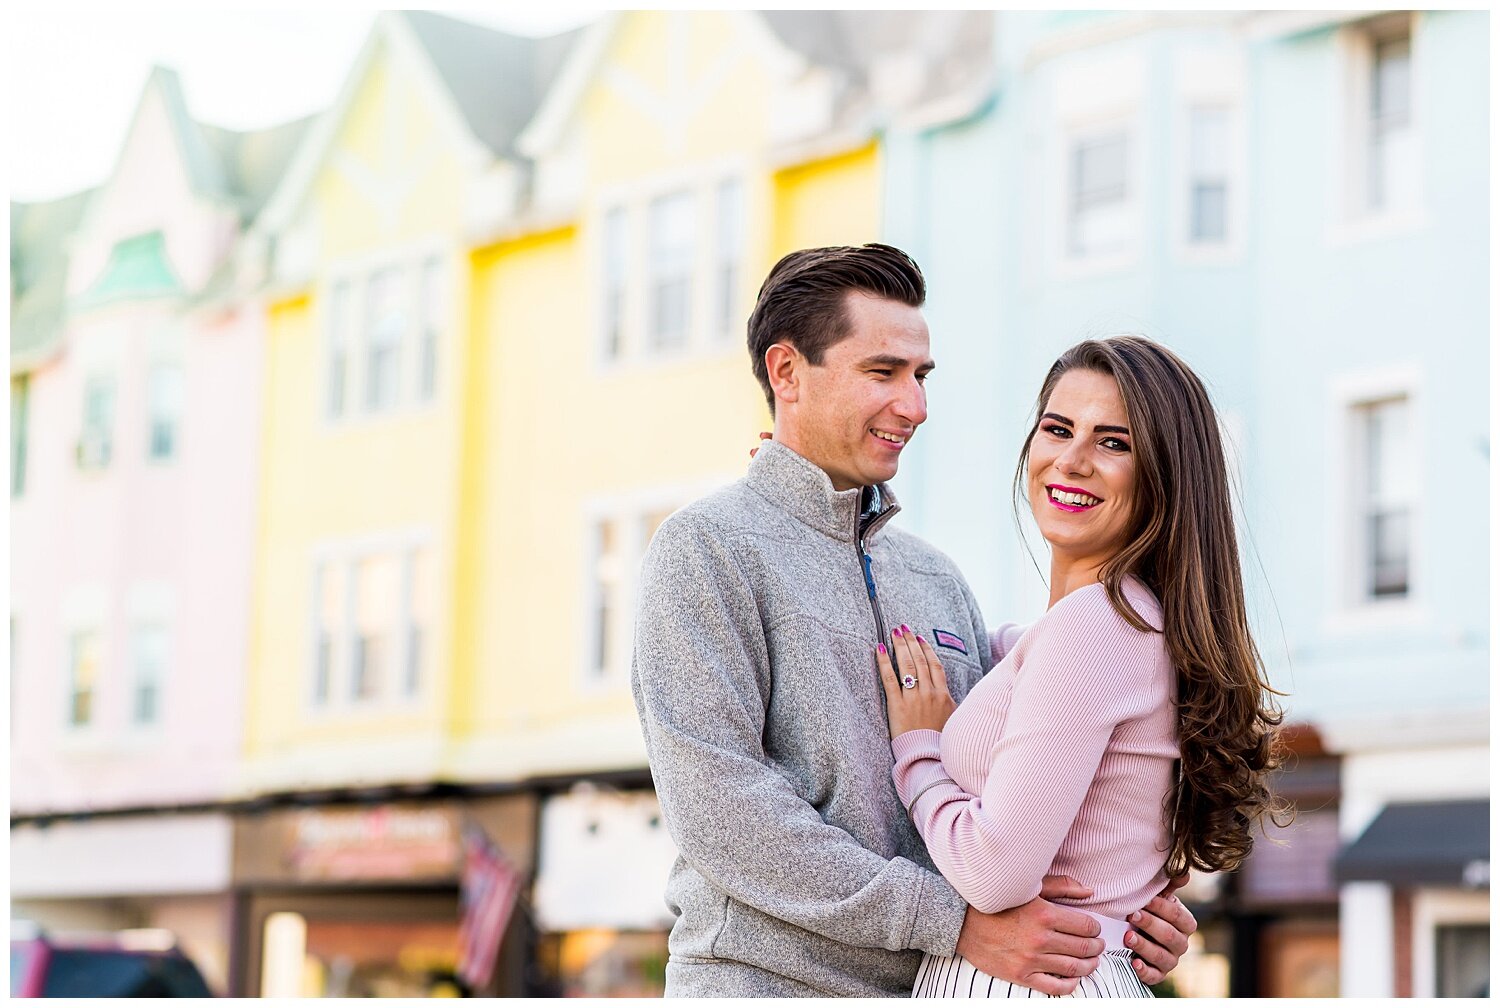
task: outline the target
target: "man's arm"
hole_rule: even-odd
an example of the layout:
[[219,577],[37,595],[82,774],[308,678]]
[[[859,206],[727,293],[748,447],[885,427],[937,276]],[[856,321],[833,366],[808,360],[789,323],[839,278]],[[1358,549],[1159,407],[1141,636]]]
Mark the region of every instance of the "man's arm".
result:
[[632,682],[654,779],[667,823],[682,856],[708,881],[735,899],[789,923],[851,945],[895,950],[917,948],[941,956],[955,953],[966,905],[941,877],[901,857],[888,860],[864,848],[847,832],[826,823],[767,757],[761,744],[770,679],[766,643],[754,598],[735,561],[732,547],[698,526],[692,516],[678,515],[664,524],[653,541],[642,571]]

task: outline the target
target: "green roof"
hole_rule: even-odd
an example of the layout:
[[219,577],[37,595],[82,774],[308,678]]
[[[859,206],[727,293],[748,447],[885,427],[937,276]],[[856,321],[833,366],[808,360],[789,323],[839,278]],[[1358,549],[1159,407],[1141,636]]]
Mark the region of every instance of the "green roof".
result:
[[115,244],[105,269],[89,290],[80,296],[73,307],[90,308],[121,300],[140,299],[183,294],[183,287],[172,271],[167,258],[163,233],[158,230],[121,240]]

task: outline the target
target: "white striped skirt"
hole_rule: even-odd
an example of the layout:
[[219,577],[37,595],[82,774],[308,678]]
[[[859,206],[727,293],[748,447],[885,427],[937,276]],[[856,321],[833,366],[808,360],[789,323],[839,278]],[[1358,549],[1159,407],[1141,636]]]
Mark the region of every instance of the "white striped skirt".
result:
[[[979,970],[961,956],[943,957],[924,954],[913,992],[913,998],[1014,998],[1053,997],[1024,986],[995,978]],[[1134,954],[1122,943],[1127,924],[1083,910],[1101,922],[1101,936],[1107,944],[1096,970],[1081,979],[1074,991],[1063,997],[1084,998],[1151,998],[1155,995],[1138,977],[1130,964]]]

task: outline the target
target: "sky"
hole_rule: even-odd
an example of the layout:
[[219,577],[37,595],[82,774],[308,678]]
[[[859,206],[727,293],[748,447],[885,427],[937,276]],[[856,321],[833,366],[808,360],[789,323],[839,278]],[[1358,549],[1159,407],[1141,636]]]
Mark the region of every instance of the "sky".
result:
[[[12,10],[4,15],[6,179],[10,199],[23,202],[54,199],[101,183],[110,173],[136,103],[154,63],[178,71],[190,113],[199,120],[236,130],[261,128],[319,111],[332,103],[373,22],[374,10],[307,5],[297,10],[231,10],[208,7],[128,11],[113,8]],[[456,17],[520,34],[543,35],[578,26],[599,16],[598,9],[494,6],[481,11],[443,11]]]

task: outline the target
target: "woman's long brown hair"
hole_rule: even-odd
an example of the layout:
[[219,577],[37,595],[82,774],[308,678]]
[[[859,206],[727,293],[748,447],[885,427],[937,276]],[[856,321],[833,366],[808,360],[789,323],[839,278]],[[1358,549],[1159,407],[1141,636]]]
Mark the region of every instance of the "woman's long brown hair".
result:
[[1137,335],[1085,341],[1066,351],[1050,368],[1037,401],[1036,418],[1018,461],[1014,489],[1024,501],[1031,436],[1061,376],[1072,370],[1087,370],[1111,376],[1116,380],[1127,410],[1135,468],[1134,499],[1126,544],[1099,572],[1112,606],[1139,631],[1156,631],[1126,601],[1121,586],[1127,574],[1139,577],[1162,603],[1165,643],[1175,671],[1180,774],[1166,811],[1172,822],[1166,870],[1173,877],[1190,869],[1218,871],[1236,869],[1251,852],[1251,827],[1267,816],[1279,823],[1289,807],[1270,793],[1266,776],[1280,765],[1275,732],[1283,717],[1248,625],[1227,472],[1218,419],[1203,384],[1187,365],[1164,347]]

